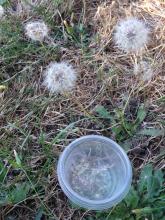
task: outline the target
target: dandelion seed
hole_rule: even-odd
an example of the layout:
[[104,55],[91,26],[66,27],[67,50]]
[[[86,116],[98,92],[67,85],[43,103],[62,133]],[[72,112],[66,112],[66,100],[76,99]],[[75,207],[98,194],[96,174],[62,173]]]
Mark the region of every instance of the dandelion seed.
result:
[[146,27],[144,23],[136,18],[129,18],[131,19],[124,20],[120,22],[119,23],[116,27],[116,31],[114,35],[114,40],[116,44],[118,47],[126,52],[137,52],[141,49],[148,43],[149,39],[149,29]]
[[0,18],[2,18],[5,12],[3,7],[0,5]]
[[45,86],[46,86],[49,91],[53,93],[62,93],[72,90],[75,85],[76,79],[77,79],[75,70],[73,68],[71,65],[65,62],[58,63],[54,62],[47,67],[45,74],[44,85]]
[[40,42],[44,41],[44,40],[48,35],[49,30],[48,29],[47,25],[42,21],[35,21],[33,22],[28,22],[25,26],[26,35],[31,39],[35,41],[40,41]]
[[152,78],[154,74],[154,72],[151,65],[147,62],[146,61],[143,61],[139,62],[140,63],[134,65],[134,74],[138,76],[141,80],[145,82],[150,81],[151,81]]

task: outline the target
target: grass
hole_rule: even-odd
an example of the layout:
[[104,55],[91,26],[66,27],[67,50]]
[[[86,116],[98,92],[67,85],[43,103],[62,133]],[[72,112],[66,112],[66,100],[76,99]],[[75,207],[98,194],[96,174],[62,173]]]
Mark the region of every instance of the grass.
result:
[[[56,219],[60,220],[73,219],[92,220],[97,219],[102,220],[123,220],[164,219],[163,214],[165,210],[164,195],[164,181],[162,175],[164,167],[164,128],[165,124],[164,117],[164,61],[165,56],[164,43],[164,1],[158,0],[133,2],[127,1],[114,2],[104,1],[45,1],[44,5],[41,4],[29,11],[24,11],[21,15],[11,14],[9,10],[17,1],[5,1],[0,1],[8,12],[0,23],[0,41],[1,45],[0,52],[0,133],[0,219]],[[87,134],[95,134],[104,135],[117,141],[127,151],[133,166],[134,172],[133,188],[125,200],[111,210],[99,213],[80,209],[71,205],[60,188],[57,179],[56,167],[60,153],[72,140]],[[118,20],[130,14],[145,19],[152,30],[151,42],[142,57],[154,63],[156,74],[150,83],[143,83],[132,74],[134,62],[140,59],[142,55],[137,56],[124,54],[115,47],[112,39],[114,26]],[[69,60],[75,67],[79,75],[77,85],[72,94],[58,95],[50,95],[42,85],[44,69],[50,61]],[[49,26],[51,40],[42,44],[32,42],[25,37],[23,27],[27,20],[40,18],[44,20]],[[139,180],[144,172],[148,172],[148,178],[139,191]]]

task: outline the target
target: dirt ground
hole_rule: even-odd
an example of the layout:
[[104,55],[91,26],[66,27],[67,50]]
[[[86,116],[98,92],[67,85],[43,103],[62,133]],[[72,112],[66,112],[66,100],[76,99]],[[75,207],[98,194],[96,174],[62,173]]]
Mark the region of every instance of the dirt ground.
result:
[[[72,206],[60,188],[57,178],[56,166],[58,161],[58,157],[67,145],[77,138],[84,135],[95,134],[107,136],[118,142],[127,152],[132,163],[134,174],[134,183],[138,177],[139,172],[145,164],[151,163],[157,169],[165,169],[164,149],[165,143],[163,133],[165,122],[165,101],[164,96],[165,88],[164,84],[165,76],[165,1],[157,0],[143,0],[137,1],[119,0],[115,1],[93,0],[65,0],[55,4],[51,1],[39,1],[31,8],[18,10],[17,5],[20,1],[7,1],[4,5],[6,13],[0,25],[3,33],[0,40],[1,46],[0,55],[0,170],[3,165],[6,172],[2,182],[0,171],[0,210],[0,220],[28,220],[37,219],[80,220],[95,219],[96,213],[92,211],[86,211]],[[150,30],[150,41],[140,54],[126,53],[116,46],[113,37],[116,24],[122,19],[133,16],[144,21]],[[59,95],[49,93],[42,84],[45,68],[51,61],[68,61],[76,70],[78,77],[76,87],[70,93]],[[24,26],[27,21],[42,19],[48,24],[50,31],[50,39],[42,44],[30,41],[24,34]],[[134,75],[134,64],[142,60],[152,63],[154,73],[151,80],[147,82],[142,81],[138,76]],[[130,127],[124,127],[136,123],[139,107],[143,109],[144,117],[135,130]],[[19,196],[25,192],[24,200],[20,202],[19,198],[15,199],[15,195]],[[23,192],[18,189],[24,183],[26,185]],[[15,158],[20,159],[21,167]],[[6,195],[10,202],[4,201]],[[146,131],[150,130],[148,135]],[[14,149],[18,157],[14,153]]]

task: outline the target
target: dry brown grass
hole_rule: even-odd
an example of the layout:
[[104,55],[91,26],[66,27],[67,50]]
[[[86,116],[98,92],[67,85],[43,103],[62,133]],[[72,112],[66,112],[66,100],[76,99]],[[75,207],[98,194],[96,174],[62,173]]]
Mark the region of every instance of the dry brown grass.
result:
[[[89,28],[92,41],[89,47],[90,54],[74,45],[69,45],[67,49],[59,52],[57,60],[69,60],[75,67],[79,75],[77,86],[72,93],[62,96],[49,96],[42,86],[43,75],[45,66],[51,61],[52,57],[40,62],[37,66],[33,65],[38,59],[34,57],[35,61],[30,57],[29,59],[31,66],[28,72],[28,76],[25,81],[13,79],[6,93],[1,94],[1,101],[3,108],[3,114],[0,115],[1,124],[4,132],[1,133],[1,139],[7,139],[11,149],[18,149],[24,139],[18,130],[7,126],[8,122],[13,123],[18,122],[18,126],[22,129],[30,131],[30,140],[28,142],[26,151],[32,156],[25,159],[25,160],[35,172],[38,162],[40,167],[45,161],[47,156],[43,154],[42,147],[37,140],[42,130],[46,134],[45,143],[50,144],[55,136],[63,129],[73,122],[75,122],[75,129],[69,129],[65,137],[51,146],[51,153],[54,157],[58,157],[67,144],[77,137],[88,134],[97,134],[115,137],[111,129],[114,125],[106,124],[101,120],[96,121],[92,118],[95,114],[95,109],[97,105],[103,105],[108,111],[113,113],[115,109],[122,108],[127,101],[126,116],[134,115],[134,108],[138,107],[140,103],[144,103],[149,113],[141,127],[152,127],[163,128],[161,123],[165,118],[164,106],[157,101],[164,96],[165,88],[164,84],[165,76],[165,6],[164,0],[149,0],[133,1],[121,0],[115,1],[83,0],[81,1],[64,1],[64,5],[55,16],[60,15],[61,19],[59,25],[64,27],[62,21],[66,19],[69,22],[76,22],[80,20],[83,24]],[[141,54],[137,55],[131,54],[125,54],[114,46],[113,35],[114,27],[119,20],[130,16],[135,16],[145,21],[151,29],[151,39],[150,43]],[[43,201],[51,211],[54,216],[58,216],[58,220],[79,220],[88,216],[92,216],[95,212],[83,211],[77,208],[72,208],[58,185],[56,170],[54,164],[49,171],[50,173],[45,180],[42,179],[45,191],[45,196]],[[130,158],[136,170],[139,170],[145,163],[152,162],[157,168],[164,168],[164,160],[160,155],[164,148],[164,141],[163,137],[147,137],[139,138],[135,137],[131,140],[133,145],[129,152]],[[5,219],[6,214],[18,216],[15,219],[34,219],[35,213],[40,206],[40,201],[36,194],[34,199],[27,199],[26,203],[13,207],[8,206],[2,209],[0,218]],[[134,63],[142,59],[146,59],[154,63],[155,71],[155,75],[151,82],[145,83],[141,81],[133,75],[133,69]],[[24,94],[24,90],[28,87],[32,89],[32,93]],[[68,8],[75,12],[72,20]],[[112,75],[107,75],[108,69],[112,69]],[[48,10],[53,8],[48,5]],[[18,96],[18,101],[14,98]],[[37,180],[40,181],[40,175]],[[13,67],[17,68],[18,64]],[[20,18],[24,21],[24,17]]]

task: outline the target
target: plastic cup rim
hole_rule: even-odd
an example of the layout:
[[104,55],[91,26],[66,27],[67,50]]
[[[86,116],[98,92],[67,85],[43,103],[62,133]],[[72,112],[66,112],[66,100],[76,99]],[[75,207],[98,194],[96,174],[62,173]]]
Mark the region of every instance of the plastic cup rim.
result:
[[[65,185],[65,187],[70,194],[71,195],[81,202],[86,203],[90,205],[101,205],[109,203],[116,203],[121,196],[123,197],[128,190],[128,186],[129,188],[131,185],[132,175],[132,171],[131,164],[127,155],[123,149],[117,143],[111,139],[100,135],[86,135],[75,140],[68,145],[64,150],[61,155],[58,163],[57,172],[58,177],[60,184],[60,186],[61,184]],[[128,176],[128,177],[124,185],[123,185],[118,193],[109,198],[99,200],[95,201],[96,200],[91,200],[87,198],[81,196],[70,187],[66,179],[65,180],[65,175],[62,175],[60,174],[65,172],[61,172],[64,168],[64,164],[63,162],[68,156],[76,146],[76,144],[86,140],[94,140],[95,137],[97,142],[98,139],[103,140],[113,144],[118,152],[120,152],[120,157],[122,154],[122,158],[121,158],[124,162],[124,166],[125,164]],[[63,188],[62,186],[61,186],[65,193],[66,193],[68,197],[72,200],[68,194]]]

